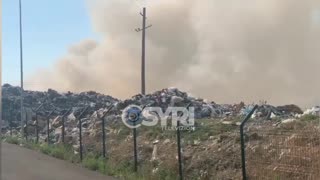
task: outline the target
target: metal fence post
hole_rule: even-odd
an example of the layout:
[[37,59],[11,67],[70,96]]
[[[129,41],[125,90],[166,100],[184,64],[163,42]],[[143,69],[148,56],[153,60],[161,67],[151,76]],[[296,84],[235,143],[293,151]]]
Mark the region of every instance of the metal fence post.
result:
[[[141,116],[143,112],[143,111],[147,105],[145,105],[141,108],[138,109],[140,110],[133,110],[135,111],[131,113],[131,111],[128,115],[128,119],[126,120],[130,121],[130,125],[132,122],[133,127],[130,128],[132,128],[133,140],[133,151],[134,161],[134,165],[133,169],[135,173],[136,172],[138,171],[138,154],[137,137],[137,127],[135,127],[137,122],[137,121],[141,120]],[[130,110],[131,109],[127,110],[130,111]],[[132,118],[134,119],[131,119]]]
[[62,142],[64,145],[65,141],[65,116],[62,116]]
[[102,118],[102,139],[103,153],[103,157],[106,158],[106,144],[105,139],[106,141],[105,126],[105,118]]
[[40,109],[44,104],[43,102],[41,105],[40,103],[40,106],[35,110],[32,109],[33,113],[34,111],[35,113],[36,118],[35,116],[36,123],[36,143],[40,142],[39,141],[39,127],[38,116],[38,112]]
[[[182,155],[181,140],[180,124],[180,118],[177,122],[177,130],[176,128],[177,134],[177,144],[178,156],[179,172],[179,179],[182,180],[184,179],[183,174],[183,164]],[[190,103],[185,107],[188,108],[191,106],[191,103]],[[180,116],[181,117],[183,114]]]
[[178,151],[178,155],[179,171],[179,179],[182,180],[183,180],[183,176],[182,161],[181,145],[181,141],[180,126],[180,120],[178,120],[177,123],[177,141]]
[[[138,161],[137,152],[137,132],[136,128],[133,128],[133,132],[134,144],[134,171],[137,172]],[[135,127],[135,123],[134,121],[134,125]]]
[[55,109],[51,111],[49,115],[48,115],[46,119],[47,119],[47,142],[49,146],[50,144],[50,126],[49,128],[50,124],[49,119],[52,114],[54,113]]
[[98,118],[102,120],[102,128],[101,126],[102,130],[102,155],[105,159],[106,157],[106,141],[105,126],[105,117],[110,111],[113,107],[115,105],[112,105],[112,106],[108,108],[106,112],[105,111],[102,117],[98,117],[100,116],[97,114]]
[[72,108],[70,108],[64,115],[63,113],[62,120],[62,142],[64,145],[65,141],[65,119],[68,114],[72,111]]
[[82,117],[89,107],[88,105],[81,113],[77,119],[79,120],[79,128],[78,126],[79,130],[79,137],[80,147],[79,146],[80,150],[79,148],[80,152],[80,159],[82,162],[83,158],[83,154],[82,139],[82,121],[81,119]]
[[38,116],[38,112],[36,112],[36,143],[39,143],[39,127]]
[[[134,150],[134,155],[133,153],[134,157],[134,172],[137,172],[138,168],[138,160],[137,145],[137,130],[135,126],[133,129],[133,139],[134,143],[133,141],[134,148],[133,146]],[[133,123],[133,127],[134,126],[136,125],[135,120]]]
[[28,124],[27,111],[25,114],[25,138],[27,142],[28,140]]
[[11,118],[9,123],[10,129],[10,136],[12,136],[12,122]]
[[9,118],[9,124],[10,132],[10,136],[12,136],[12,125],[13,111],[12,104],[10,104],[10,108],[9,113],[10,117]]
[[50,134],[49,130],[50,132],[49,121],[49,116],[45,119],[47,119],[47,142],[49,146],[50,144]]
[[82,162],[83,158],[83,151],[82,147],[83,149],[82,144],[82,121],[80,117],[79,119],[79,134],[80,148],[79,146],[80,150],[80,159]]
[[241,156],[242,170],[243,180],[247,180],[246,167],[245,149],[245,145],[244,132],[244,128],[245,124],[250,118],[254,112],[258,107],[258,105],[255,105],[254,107],[245,118],[241,123],[240,128],[240,132],[241,148]]
[[[137,128],[135,128],[137,127],[133,128],[133,132],[134,148],[134,172],[137,172],[138,168],[138,157],[137,142]],[[144,109],[147,105],[143,106],[141,112],[140,111],[141,115]],[[133,121],[133,126],[137,125],[136,124],[136,121]],[[139,116],[140,118],[140,115]]]

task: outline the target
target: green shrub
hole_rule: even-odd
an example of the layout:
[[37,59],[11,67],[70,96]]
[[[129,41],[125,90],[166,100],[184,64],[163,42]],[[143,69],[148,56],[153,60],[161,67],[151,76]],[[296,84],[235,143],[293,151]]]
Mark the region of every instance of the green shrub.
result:
[[121,177],[123,179],[128,179],[126,180],[133,179],[138,179],[133,177],[136,177],[136,175],[133,171],[133,163],[132,163],[129,161],[121,162],[115,165],[115,164],[109,161],[107,161],[105,165],[105,169],[106,173],[107,174],[111,176]]
[[14,136],[9,136],[11,137],[7,137],[5,141],[8,143],[13,144],[19,145],[21,142],[21,141],[18,137]]
[[61,146],[61,145],[59,146],[54,146],[50,148],[52,148],[50,154],[52,156],[59,159],[63,159],[64,160],[66,156],[67,152],[65,148],[63,147],[65,146]]
[[101,157],[97,157],[99,156],[92,154],[87,155],[84,159],[83,162],[82,162],[85,167],[89,169],[94,171],[98,171],[104,174],[106,173],[106,170],[105,159]]
[[0,140],[2,141],[6,139],[7,138],[3,135],[0,135]]
[[320,117],[315,115],[307,114],[308,115],[303,115],[301,118],[302,121],[311,121],[320,120]]
[[156,173],[159,179],[164,180],[174,180],[178,178],[177,174],[171,170],[168,169],[164,167],[160,167],[157,173]]
[[49,146],[46,144],[42,144],[40,147],[40,152],[41,152],[45,154],[50,155],[51,154],[51,150],[50,146]]
[[28,142],[23,141],[22,143],[24,146],[25,147],[29,149],[38,150],[40,147],[40,145],[32,141]]

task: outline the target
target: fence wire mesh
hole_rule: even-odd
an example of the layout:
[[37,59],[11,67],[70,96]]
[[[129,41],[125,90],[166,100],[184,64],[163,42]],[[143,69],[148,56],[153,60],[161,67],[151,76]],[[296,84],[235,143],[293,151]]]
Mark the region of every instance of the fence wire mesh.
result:
[[248,179],[269,180],[295,179],[298,180],[317,180],[320,176],[320,127],[315,123],[297,121],[287,122],[289,123],[276,124],[273,122],[263,122],[256,120],[247,124],[246,141],[246,160]]

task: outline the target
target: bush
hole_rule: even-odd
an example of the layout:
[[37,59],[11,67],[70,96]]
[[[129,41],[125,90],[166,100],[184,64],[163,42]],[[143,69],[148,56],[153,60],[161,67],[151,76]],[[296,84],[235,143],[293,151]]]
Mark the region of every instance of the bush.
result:
[[174,172],[166,168],[161,167],[157,173],[157,174],[159,178],[159,179],[164,180],[173,180],[178,178],[177,174]]
[[105,166],[105,162],[104,158],[95,156],[96,155],[90,154],[86,156],[83,161],[83,165],[87,168],[94,171],[98,171],[105,174],[106,173],[105,168],[106,170]]
[[53,146],[51,150],[50,155],[56,158],[65,160],[67,158],[65,158],[68,152],[67,151],[65,147],[60,145],[61,146]]
[[10,137],[12,136],[8,137],[7,137],[5,141],[8,143],[13,144],[19,145],[21,142],[21,141],[18,137],[14,136]]
[[46,144],[44,144],[40,146],[40,152],[44,153],[45,154],[50,155],[51,154],[51,150],[49,146]]
[[305,115],[304,114],[301,118],[301,120],[306,121],[311,121],[320,120],[320,117],[315,115],[309,114]]
[[32,141],[28,142],[28,143],[24,141],[22,143],[25,147],[29,149],[38,150],[40,147],[40,145]]

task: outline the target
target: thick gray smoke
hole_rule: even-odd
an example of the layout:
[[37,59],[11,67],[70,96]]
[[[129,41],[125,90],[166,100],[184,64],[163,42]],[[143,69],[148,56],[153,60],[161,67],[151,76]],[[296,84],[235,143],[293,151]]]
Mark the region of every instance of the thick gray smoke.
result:
[[[277,104],[295,103],[303,106],[320,103],[320,84],[318,78],[320,74],[320,22],[316,15],[320,10],[320,0],[261,0],[257,1],[219,0],[150,0],[147,5],[148,23],[154,26],[147,31],[147,92],[171,86],[190,92],[196,96],[202,97],[222,103],[228,103],[244,101],[249,103],[255,101],[266,100],[270,103]],[[63,91],[75,91],[94,90],[122,98],[129,97],[140,92],[140,75],[141,35],[133,30],[141,25],[141,18],[137,1],[129,0],[89,0],[88,5],[94,31],[103,37],[101,41],[85,40],[70,48],[69,53],[57,61],[56,65],[50,69],[41,69],[28,79],[38,86],[29,88],[38,89],[40,84],[43,89],[54,88]]]

